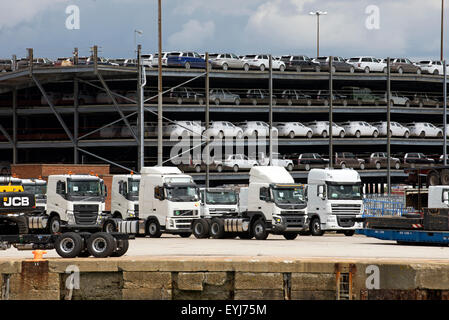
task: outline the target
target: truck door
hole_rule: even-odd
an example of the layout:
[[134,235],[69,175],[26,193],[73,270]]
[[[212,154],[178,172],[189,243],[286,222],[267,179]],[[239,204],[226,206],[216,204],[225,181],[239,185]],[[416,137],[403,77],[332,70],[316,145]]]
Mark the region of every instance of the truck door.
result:
[[155,185],[151,185],[151,190],[148,191],[152,193],[152,215],[156,216],[161,226],[165,226],[165,220],[168,214],[166,206],[167,200],[163,200],[164,198],[164,188],[161,186]]
[[259,204],[257,207],[258,211],[261,211],[264,215],[267,220],[271,220],[272,216],[272,211],[273,203],[271,198],[270,189],[267,187],[260,187],[259,192]]

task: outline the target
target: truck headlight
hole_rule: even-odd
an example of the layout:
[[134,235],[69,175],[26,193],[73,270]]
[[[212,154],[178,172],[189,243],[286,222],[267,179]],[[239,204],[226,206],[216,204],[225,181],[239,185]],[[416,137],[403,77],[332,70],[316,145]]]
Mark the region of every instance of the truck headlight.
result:
[[67,216],[68,220],[68,224],[75,224],[76,220],[75,222],[74,212],[72,211],[68,211],[70,210],[66,211]]
[[282,218],[278,217],[273,217],[274,223],[277,224],[281,224],[282,222]]

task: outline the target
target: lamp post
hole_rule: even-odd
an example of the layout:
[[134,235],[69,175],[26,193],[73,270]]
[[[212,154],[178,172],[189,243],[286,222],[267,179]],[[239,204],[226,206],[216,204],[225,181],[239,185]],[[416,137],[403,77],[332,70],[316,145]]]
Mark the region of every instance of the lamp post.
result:
[[134,32],[134,49],[136,53],[137,51],[136,45],[137,39],[136,41],[137,34],[142,35],[143,33],[143,31],[135,29]]
[[317,11],[313,12],[308,13],[311,15],[315,15],[317,18],[317,57],[319,57],[319,43],[320,25],[319,20],[320,22],[320,15],[327,15],[327,12]]

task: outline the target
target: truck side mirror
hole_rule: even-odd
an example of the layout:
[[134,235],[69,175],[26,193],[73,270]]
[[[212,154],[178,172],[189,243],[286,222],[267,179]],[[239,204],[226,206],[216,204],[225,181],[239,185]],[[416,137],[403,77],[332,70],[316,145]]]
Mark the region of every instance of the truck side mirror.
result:
[[260,188],[260,200],[264,201],[269,202],[271,201],[269,193],[269,189],[265,187],[261,187],[263,188]]
[[158,185],[156,188],[155,186],[154,193],[154,197],[159,200],[164,200],[163,191],[164,190],[160,187]]
[[319,186],[318,187],[318,196],[323,199],[324,199],[324,187],[325,186],[321,185]]
[[61,195],[64,196],[66,192],[65,191],[65,182],[62,181],[58,181],[56,187],[56,193]]

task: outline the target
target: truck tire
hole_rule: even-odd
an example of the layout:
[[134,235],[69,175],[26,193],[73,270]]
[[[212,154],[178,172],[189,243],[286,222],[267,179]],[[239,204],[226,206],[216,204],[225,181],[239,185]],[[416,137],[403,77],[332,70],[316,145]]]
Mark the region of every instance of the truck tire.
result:
[[152,238],[157,238],[161,237],[162,232],[158,221],[156,220],[151,220],[146,224],[146,228],[145,232],[147,236],[148,235]]
[[97,258],[103,258],[111,256],[116,250],[116,242],[112,235],[108,233],[104,232],[97,232],[90,236],[87,241],[87,248],[91,255]]
[[346,230],[342,233],[344,233],[344,235],[349,237],[354,235],[355,234],[355,230]]
[[434,171],[428,174],[427,179],[428,180],[427,182],[428,186],[433,186],[440,185],[440,177],[438,173]]
[[128,251],[129,245],[129,241],[128,239],[124,239],[120,241],[118,241],[119,244],[116,249],[111,255],[111,257],[120,257],[124,255]]
[[217,218],[213,218],[210,227],[210,234],[212,238],[216,239],[220,239],[224,238],[225,231],[224,230],[224,224],[222,219]]
[[441,181],[442,185],[449,185],[449,171],[448,169],[444,169],[442,170],[441,171]]
[[112,220],[108,220],[104,223],[103,227],[103,231],[109,233],[117,232],[117,227],[114,221]]
[[192,227],[193,232],[194,236],[198,239],[202,239],[207,238],[209,237],[210,229],[209,223],[204,219],[198,219],[193,222]]
[[55,215],[51,217],[48,222],[48,230],[50,234],[52,234],[59,233],[61,230],[61,222],[59,216]]
[[310,231],[312,236],[321,236],[325,233],[321,229],[320,219],[317,217],[316,217],[311,220],[309,228]]
[[192,232],[182,232],[184,233],[179,233],[179,236],[183,238],[189,238],[192,234]]
[[298,234],[299,233],[294,233],[290,232],[288,233],[284,233],[283,235],[286,240],[293,240],[297,238]]
[[63,258],[74,258],[80,254],[83,249],[83,241],[81,237],[78,233],[72,232],[68,232],[59,236],[56,240],[55,244],[55,248],[58,254]]
[[263,219],[259,219],[255,221],[252,226],[252,233],[257,240],[263,240],[267,239],[268,235],[268,231],[266,229],[266,225],[264,220]]

